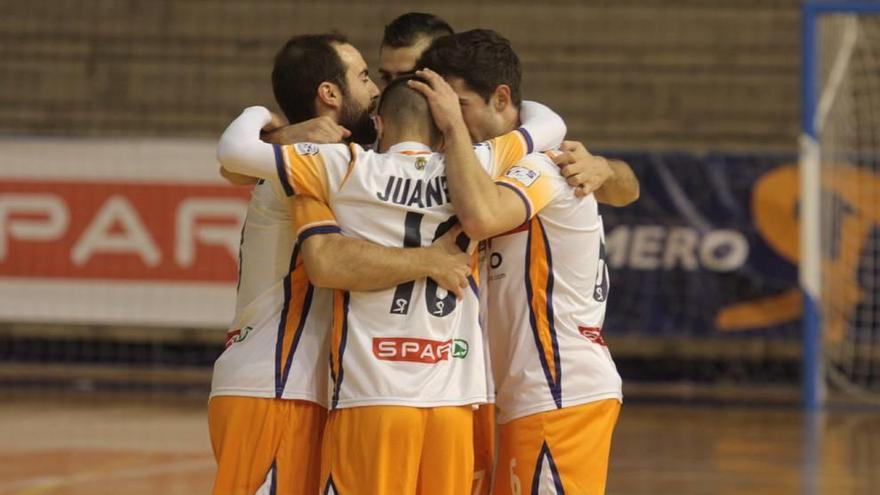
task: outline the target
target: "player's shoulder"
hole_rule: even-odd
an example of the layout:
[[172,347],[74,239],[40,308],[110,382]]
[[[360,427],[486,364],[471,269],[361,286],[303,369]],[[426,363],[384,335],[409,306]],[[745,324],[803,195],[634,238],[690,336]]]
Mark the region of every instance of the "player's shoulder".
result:
[[364,149],[358,144],[334,143],[320,144],[312,142],[300,142],[289,145],[289,148],[296,154],[302,157],[310,157],[320,155],[323,157],[343,155],[349,157],[354,153],[363,153]]
[[559,170],[553,159],[552,152],[532,152],[525,156],[511,168],[518,167],[527,167],[538,172],[547,173],[553,176],[560,175]]

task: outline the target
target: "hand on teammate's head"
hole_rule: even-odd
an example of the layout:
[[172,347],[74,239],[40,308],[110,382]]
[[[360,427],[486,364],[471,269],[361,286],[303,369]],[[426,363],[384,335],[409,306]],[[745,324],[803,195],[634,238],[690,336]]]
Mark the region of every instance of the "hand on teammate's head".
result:
[[458,95],[448,83],[437,73],[429,69],[416,70],[415,75],[425,81],[411,80],[407,82],[409,87],[423,94],[428,102],[433,117],[438,129],[445,135],[464,126],[464,122]]

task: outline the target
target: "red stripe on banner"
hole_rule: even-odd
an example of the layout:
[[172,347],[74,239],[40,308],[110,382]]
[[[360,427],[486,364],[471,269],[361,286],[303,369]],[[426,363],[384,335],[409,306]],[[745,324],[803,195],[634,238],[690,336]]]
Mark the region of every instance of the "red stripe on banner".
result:
[[22,180],[4,180],[0,185],[0,276],[5,277],[206,282],[227,282],[236,280],[236,265],[241,226],[245,216],[250,188],[214,185],[119,182],[41,182]]

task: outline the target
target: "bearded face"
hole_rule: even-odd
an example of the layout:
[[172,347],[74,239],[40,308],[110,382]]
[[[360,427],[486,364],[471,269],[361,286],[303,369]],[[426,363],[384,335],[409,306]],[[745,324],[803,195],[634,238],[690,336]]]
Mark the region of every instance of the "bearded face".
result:
[[378,98],[374,98],[370,100],[365,104],[361,103],[350,94],[346,94],[343,100],[343,104],[340,111],[339,124],[351,131],[350,141],[362,145],[370,145],[374,144],[377,138],[377,133],[372,116],[375,112],[378,102]]

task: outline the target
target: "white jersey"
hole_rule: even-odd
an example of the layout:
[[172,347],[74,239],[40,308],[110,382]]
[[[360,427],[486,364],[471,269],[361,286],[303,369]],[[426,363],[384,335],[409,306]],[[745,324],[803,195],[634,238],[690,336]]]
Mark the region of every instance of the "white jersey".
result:
[[326,405],[326,361],[332,292],[309,285],[295,259],[295,237],[291,221],[290,202],[278,181],[262,180],[253,188],[241,240],[239,276],[235,319],[227,335],[226,348],[214,365],[211,396],[226,395],[306,400]]
[[[421,279],[384,290],[368,292],[335,292],[333,324],[330,342],[330,404],[332,408],[374,405],[394,405],[430,407],[486,403],[488,396],[483,333],[479,324],[479,300],[475,270],[470,289],[460,301],[429,279]],[[388,247],[409,247],[428,246],[456,223],[447,188],[443,156],[418,143],[400,143],[382,155],[353,146],[303,143],[279,148],[278,155],[284,160],[287,181],[294,192],[294,221],[300,242],[311,235],[336,231]],[[529,149],[527,136],[517,131],[478,146],[476,152],[488,174],[495,176],[525,155]]]
[[550,158],[542,154],[533,154],[509,169],[497,183],[515,190],[527,205],[529,220],[520,227],[490,240],[487,290],[489,339],[496,386],[496,405],[500,424],[532,414],[604,399],[622,399],[621,380],[601,334],[609,286],[605,255],[603,227],[594,195],[578,200]]

